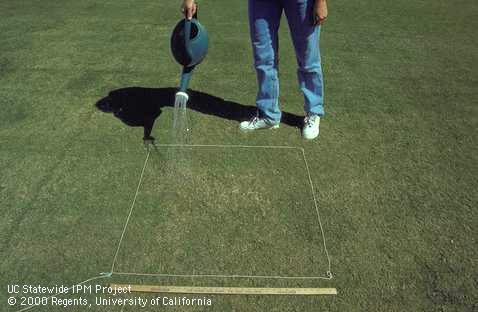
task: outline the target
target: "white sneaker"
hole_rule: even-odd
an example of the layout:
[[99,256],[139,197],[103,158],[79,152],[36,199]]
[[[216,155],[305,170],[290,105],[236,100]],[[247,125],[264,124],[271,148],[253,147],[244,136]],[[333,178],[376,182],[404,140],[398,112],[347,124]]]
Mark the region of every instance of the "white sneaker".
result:
[[319,134],[320,120],[320,116],[313,114],[307,114],[305,118],[304,117],[303,137],[308,140],[311,140],[316,138]]
[[251,131],[261,129],[275,129],[279,128],[279,123],[273,124],[270,120],[256,116],[254,116],[251,120],[242,122],[240,124],[240,130],[245,131]]

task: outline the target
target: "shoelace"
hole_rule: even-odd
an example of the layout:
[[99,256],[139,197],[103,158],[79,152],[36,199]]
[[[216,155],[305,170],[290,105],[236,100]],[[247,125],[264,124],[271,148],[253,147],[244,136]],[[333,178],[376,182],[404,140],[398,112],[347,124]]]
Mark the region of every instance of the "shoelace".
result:
[[315,121],[317,117],[318,116],[312,115],[307,115],[304,120],[304,123],[306,127],[311,127]]
[[249,122],[250,124],[255,125],[259,120],[260,119],[259,116],[257,116],[257,115],[253,117]]

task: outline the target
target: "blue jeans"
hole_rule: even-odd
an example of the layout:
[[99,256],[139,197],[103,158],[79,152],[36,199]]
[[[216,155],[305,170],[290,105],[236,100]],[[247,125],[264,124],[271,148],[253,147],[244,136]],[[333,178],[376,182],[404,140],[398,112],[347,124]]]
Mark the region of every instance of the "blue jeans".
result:
[[323,99],[323,79],[319,46],[320,32],[320,27],[313,24],[313,10],[315,0],[249,0],[249,18],[251,38],[259,88],[256,100],[256,104],[262,117],[269,119],[273,123],[280,123],[281,113],[279,106],[278,49],[279,42],[278,33],[281,17],[283,10],[287,18],[295,49],[298,66],[298,75],[299,85],[305,100],[304,109],[306,113],[316,114],[320,116],[324,116]]

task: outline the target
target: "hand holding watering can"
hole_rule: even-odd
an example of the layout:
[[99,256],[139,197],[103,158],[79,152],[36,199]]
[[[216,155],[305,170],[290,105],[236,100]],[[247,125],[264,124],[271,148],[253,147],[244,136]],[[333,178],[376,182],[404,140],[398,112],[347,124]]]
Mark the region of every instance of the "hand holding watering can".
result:
[[183,0],[183,5],[182,3],[181,10],[183,14],[184,14],[186,19],[190,20],[191,19],[196,15],[197,9],[197,3],[193,0]]

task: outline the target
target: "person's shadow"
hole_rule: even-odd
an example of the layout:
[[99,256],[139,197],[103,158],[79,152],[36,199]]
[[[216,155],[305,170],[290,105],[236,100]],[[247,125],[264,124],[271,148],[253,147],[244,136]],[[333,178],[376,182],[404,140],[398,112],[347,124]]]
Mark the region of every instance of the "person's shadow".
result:
[[[151,133],[155,120],[160,116],[162,107],[173,107],[177,90],[176,88],[156,88],[128,87],[111,91],[107,96],[101,99],[96,103],[96,107],[100,110],[107,113],[111,113],[126,124],[133,127],[144,127],[144,140],[155,140],[151,137]],[[230,101],[201,92],[188,90],[189,100],[187,107],[192,110],[230,120],[239,121],[249,120],[256,112],[256,106],[249,106]],[[302,123],[302,118],[294,114],[283,112],[281,122],[294,127],[301,127]]]

